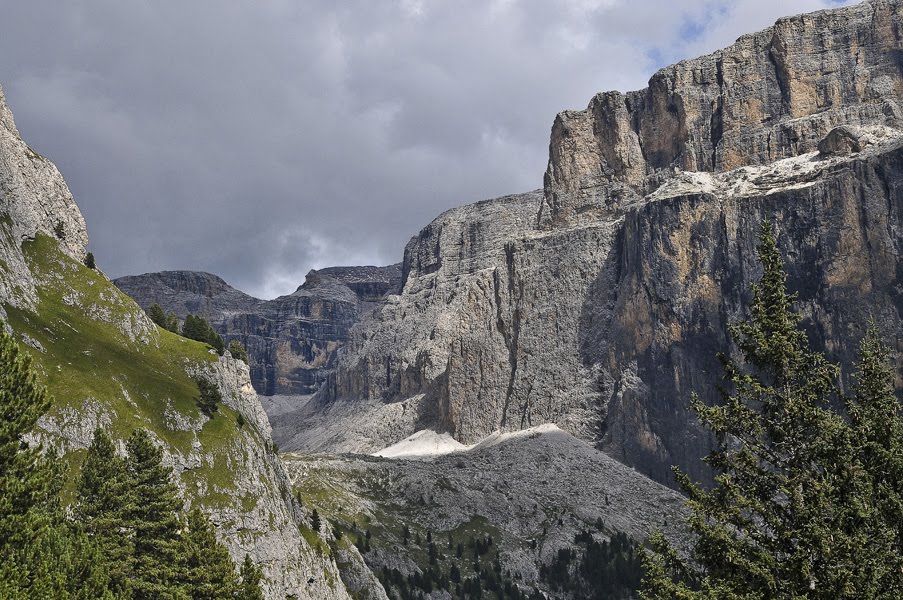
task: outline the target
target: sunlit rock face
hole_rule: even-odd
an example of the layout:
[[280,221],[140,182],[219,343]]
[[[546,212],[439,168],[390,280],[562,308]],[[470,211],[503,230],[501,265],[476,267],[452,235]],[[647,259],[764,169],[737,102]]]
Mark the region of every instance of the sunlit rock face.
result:
[[555,120],[551,135],[549,164],[545,177],[545,201],[539,220],[546,227],[592,219],[631,202],[657,186],[670,168],[688,171],[723,171],[749,165],[760,165],[815,150],[819,141],[836,125],[901,125],[903,89],[901,66],[900,1],[876,0],[845,8],[785,18],[766,30],[740,37],[734,45],[706,56],[664,67],[650,79],[648,88],[630,93],[607,92],[596,95],[585,110],[561,112]]

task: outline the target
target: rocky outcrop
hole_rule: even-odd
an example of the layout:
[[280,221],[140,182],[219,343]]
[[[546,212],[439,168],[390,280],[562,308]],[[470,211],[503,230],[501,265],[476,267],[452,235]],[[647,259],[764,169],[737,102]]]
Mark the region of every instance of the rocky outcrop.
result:
[[658,186],[665,171],[674,168],[685,171],[724,171],[747,165],[760,165],[812,151],[831,129],[840,125],[901,125],[903,118],[900,104],[903,91],[901,15],[900,0],[874,0],[846,8],[823,11],[782,19],[768,29],[739,38],[734,45],[704,57],[680,62],[656,72],[645,90],[627,93],[609,92],[598,94],[584,111],[567,111],[558,115],[552,129],[549,164],[545,177],[545,203],[538,219],[546,228],[593,218],[628,204]]
[[114,283],[146,309],[155,302],[166,311],[173,311],[181,318],[191,314],[204,316],[227,342],[237,338],[249,351],[252,383],[258,392],[265,395],[311,394],[317,391],[333,369],[336,350],[348,339],[350,328],[363,316],[382,303],[387,295],[398,292],[400,278],[400,264],[387,267],[336,267],[310,271],[304,284],[293,293],[268,301],[254,298],[230,286],[219,277],[206,273],[187,271],[170,271],[118,278]]
[[65,182],[54,164],[34,151],[21,139],[10,110],[0,87],[0,235],[5,243],[0,244],[0,268],[8,275],[15,273],[16,277],[0,277],[0,303],[23,307],[33,306],[36,300],[33,281],[29,276],[19,244],[22,240],[34,238],[38,232],[58,238],[61,249],[80,262],[85,255],[88,239],[85,222]]
[[[699,460],[711,443],[685,408],[693,391],[712,401],[721,375],[716,353],[729,350],[727,324],[746,313],[750,285],[760,273],[754,250],[760,221],[773,220],[812,343],[848,368],[866,321],[876,317],[888,341],[903,349],[903,283],[899,260],[903,228],[903,149],[896,108],[900,87],[898,26],[903,3],[877,0],[852,7],[789,18],[716,54],[661,70],[642,93],[598,95],[586,111],[559,114],[553,129],[545,190],[454,209],[434,220],[405,250],[403,292],[353,331],[352,342],[342,351],[335,379],[298,415],[283,414],[273,425],[297,428],[289,448],[374,450],[430,425],[469,443],[497,429],[514,430],[549,420],[662,482],[670,481],[670,464],[678,463],[700,480],[708,477]],[[389,414],[399,415],[393,428],[383,427]]]

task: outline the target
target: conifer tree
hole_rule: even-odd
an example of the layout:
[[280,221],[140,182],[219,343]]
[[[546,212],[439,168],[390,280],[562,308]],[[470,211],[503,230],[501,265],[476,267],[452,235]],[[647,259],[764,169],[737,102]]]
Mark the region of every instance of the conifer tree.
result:
[[312,511],[311,522],[311,527],[314,532],[319,533],[321,528],[321,520],[318,512],[316,508]]
[[164,466],[162,460],[162,451],[152,442],[149,434],[142,428],[132,433],[127,442],[127,467],[133,488],[135,500],[130,516],[134,547],[134,565],[132,573],[132,585],[135,600],[179,598],[176,583],[177,579],[180,538],[180,524],[179,513],[182,504],[178,497],[176,488],[171,481],[171,469]]
[[20,351],[18,345],[0,324],[0,422],[0,562],[6,550],[30,544],[36,535],[49,525],[45,516],[35,509],[47,500],[51,491],[52,466],[41,454],[41,448],[37,446],[29,447],[23,437],[35,427],[39,417],[49,409],[51,400],[43,387],[37,383],[29,354]]
[[851,582],[863,597],[878,598],[903,598],[903,417],[901,403],[895,394],[894,375],[889,363],[889,351],[882,341],[876,323],[871,323],[860,345],[853,395],[845,400],[851,423],[853,454],[841,463],[846,482],[846,495],[841,499],[850,509],[846,531],[855,544],[856,561]]
[[241,341],[234,339],[229,343],[228,349],[232,357],[241,360],[247,364],[249,364],[249,356],[247,350],[241,342]]
[[167,318],[161,306],[154,302],[148,309],[147,314],[148,316],[154,323],[163,328],[167,328]]
[[20,351],[18,346],[0,323],[0,598],[49,598],[72,599],[108,598],[107,586],[108,576],[99,559],[97,550],[79,530],[67,521],[58,500],[63,473],[57,460],[42,455],[40,446],[29,446],[23,439],[35,426],[39,417],[49,408],[51,401],[44,388],[37,383],[29,355]]
[[171,310],[166,316],[166,322],[164,328],[174,333],[179,333],[179,320],[177,315]]
[[129,583],[128,579],[132,569],[133,547],[131,538],[127,533],[135,502],[125,460],[116,454],[114,446],[106,432],[97,428],[82,467],[77,486],[77,496],[74,512],[76,519],[100,550],[109,570],[112,590],[121,596],[127,594]]
[[247,553],[241,566],[240,573],[241,582],[236,595],[236,600],[263,600],[263,594],[261,588],[263,577],[261,570],[253,561]]
[[[836,410],[838,368],[810,348],[804,332],[799,327],[799,316],[790,310],[795,297],[786,291],[786,276],[772,229],[766,221],[760,233],[759,257],[763,265],[763,277],[754,287],[750,319],[730,327],[742,361],[722,357],[727,382],[718,404],[709,407],[694,397],[691,403],[701,422],[714,432],[718,446],[705,460],[716,472],[714,488],[705,491],[675,468],[678,481],[690,499],[690,526],[695,536],[690,560],[685,560],[658,534],[651,539],[651,550],[645,558],[644,598],[720,599],[787,598],[859,598],[899,597],[900,571],[888,583],[893,595],[878,595],[873,575],[863,568],[861,556],[872,556],[861,518],[877,514],[869,508],[869,469],[885,467],[875,463],[867,470],[858,458],[862,425],[851,428]],[[880,397],[886,386],[866,396]],[[871,404],[889,406],[889,398]],[[859,421],[868,421],[863,408]]]
[[199,392],[199,397],[197,401],[197,405],[204,414],[211,418],[218,410],[218,406],[222,399],[221,393],[215,383],[204,377],[197,377],[196,382]]
[[239,591],[235,568],[227,549],[216,538],[214,529],[208,518],[199,509],[195,508],[188,513],[182,542],[179,579],[182,583],[182,589],[192,600],[215,600],[231,598]]

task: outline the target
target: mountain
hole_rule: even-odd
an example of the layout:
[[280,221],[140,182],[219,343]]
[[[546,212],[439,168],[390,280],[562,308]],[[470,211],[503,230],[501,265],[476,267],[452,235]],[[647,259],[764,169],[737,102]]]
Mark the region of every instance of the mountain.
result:
[[[122,451],[125,439],[135,428],[146,428],[155,442],[160,445],[186,503],[201,508],[216,526],[217,534],[239,564],[247,552],[263,569],[265,598],[349,599],[334,559],[303,536],[299,523],[305,523],[309,513],[295,501],[286,471],[274,451],[268,420],[252,387],[247,366],[240,361],[210,353],[206,346],[155,327],[138,305],[118,290],[102,272],[84,266],[88,237],[84,220],[57,168],[22,142],[0,89],[0,310],[5,326],[32,356],[40,379],[54,398],[51,410],[41,418],[31,439],[57,451],[68,468],[64,499],[72,499],[76,475],[96,427],[106,429]],[[224,398],[214,418],[203,416],[197,405],[197,376],[205,376],[216,384]]]
[[317,391],[333,369],[336,350],[347,340],[352,326],[400,288],[401,264],[384,267],[334,267],[309,271],[304,282],[294,293],[268,301],[254,298],[232,287],[213,274],[189,271],[169,271],[117,278],[114,283],[146,309],[156,302],[167,312],[172,311],[182,319],[189,314],[202,315],[227,342],[237,339],[248,349],[252,382],[256,391],[263,395],[308,395]]
[[[355,328],[326,384],[307,405],[272,419],[284,449],[373,452],[426,428],[446,433],[468,445],[497,430],[512,431],[550,422],[664,484],[672,484],[670,464],[678,464],[699,480],[710,476],[700,460],[711,444],[686,407],[693,391],[712,401],[722,372],[716,354],[729,350],[728,325],[745,313],[751,286],[761,272],[754,253],[760,221],[774,222],[806,330],[814,344],[848,367],[869,318],[899,350],[903,334],[903,273],[900,260],[903,226],[903,113],[899,104],[903,91],[903,1],[873,0],[858,5],[787,18],[720,51],[659,70],[643,91],[598,93],[585,110],[562,112],[553,122],[544,190],[453,208],[424,228],[405,248],[402,291]],[[903,358],[898,357],[899,382],[903,385]]]

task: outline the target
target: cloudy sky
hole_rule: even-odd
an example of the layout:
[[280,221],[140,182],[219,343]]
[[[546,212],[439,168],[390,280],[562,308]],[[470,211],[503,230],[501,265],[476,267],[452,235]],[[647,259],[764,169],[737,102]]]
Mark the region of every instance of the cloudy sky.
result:
[[442,210],[476,200],[540,187],[547,157],[548,134],[556,111],[584,107],[596,91],[640,89],[658,67],[728,45],[742,33],[768,26],[778,17],[839,4],[830,0],[116,0],[29,0],[5,3],[0,29],[0,81],[24,139],[59,166],[85,215],[99,266],[112,277],[166,269],[206,269],[255,296],[270,297],[294,291],[310,268],[355,264],[385,264],[400,261],[405,242]]

